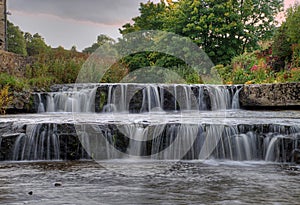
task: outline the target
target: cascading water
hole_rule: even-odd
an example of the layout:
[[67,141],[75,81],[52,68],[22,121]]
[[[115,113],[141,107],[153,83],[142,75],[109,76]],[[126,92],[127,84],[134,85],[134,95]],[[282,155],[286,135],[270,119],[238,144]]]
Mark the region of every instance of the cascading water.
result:
[[[143,84],[139,85],[135,84],[98,84],[77,89],[66,91],[46,93],[46,102],[42,102],[40,93],[38,94],[39,112],[94,112],[96,107],[100,105],[94,104],[97,100],[96,98],[103,95],[105,99],[101,99],[103,106],[99,109],[103,112],[130,112],[130,106],[133,101],[140,101],[139,107],[134,107],[134,109],[141,113],[143,112],[160,111],[166,110],[170,111],[183,110],[210,110],[231,109],[233,100],[234,98],[234,108],[238,108],[239,106],[237,102],[238,98],[234,93],[231,86],[194,85],[186,85],[180,84],[176,85],[156,84]],[[97,95],[98,91],[102,94]],[[235,86],[234,90],[238,90]],[[141,97],[138,96],[140,92]]]
[[[44,124],[28,125],[25,134],[20,134],[15,141],[13,149],[12,160],[42,160],[65,159],[64,155],[61,151],[63,148],[71,153],[78,152],[84,148],[89,155],[95,159],[111,159],[128,157],[141,158],[147,158],[163,160],[176,160],[185,159],[192,160],[212,158],[217,159],[224,159],[241,161],[260,160],[282,162],[290,162],[294,160],[293,152],[299,149],[300,136],[298,131],[300,126],[267,125],[251,125],[227,125],[199,123],[200,124],[186,124],[178,123],[153,124],[139,122],[137,123],[115,125],[110,123],[105,123],[101,125],[84,124],[77,131],[79,140],[69,142],[69,146],[74,146],[65,148],[67,140],[61,141],[66,136],[75,134],[74,127],[67,129],[54,123],[48,124]],[[79,158],[86,158],[89,156],[83,153],[79,153]],[[273,132],[276,130],[280,130],[280,132]]]
[[16,140],[13,151],[13,160],[56,160],[60,159],[60,151],[59,138],[57,134],[56,135],[57,129],[57,125],[50,125],[38,124],[36,125],[28,125],[25,134],[21,134]]
[[39,92],[37,95],[39,100],[38,107],[38,111],[36,112],[40,113],[45,112],[45,108],[43,103],[42,102],[41,95]]
[[[46,94],[46,102],[44,105],[41,99],[40,94],[38,94],[39,98],[39,112],[90,112],[94,112],[95,108],[95,102],[94,102],[97,89],[97,87],[93,88],[82,89],[78,91],[74,90],[74,91],[59,92],[49,93]],[[45,109],[40,109],[40,107],[42,107]]]
[[[261,115],[260,111],[253,114],[238,110],[239,106],[238,99],[240,88],[236,86],[190,85],[140,84],[96,84],[76,89],[62,89],[65,91],[41,94],[37,94],[39,111],[47,111],[50,118],[43,122],[35,123],[28,119],[17,121],[18,127],[26,127],[25,131],[13,134],[1,134],[0,159],[2,150],[9,141],[7,136],[19,136],[13,141],[12,157],[5,156],[1,158],[16,160],[42,160],[91,158],[100,159],[111,159],[129,157],[160,159],[208,159],[206,158],[237,160],[259,160],[285,162],[291,162],[296,161],[300,148],[299,123],[295,117],[287,115],[287,121],[291,120],[290,126],[281,116],[275,113],[273,117],[268,117],[269,113],[263,113],[261,122],[256,122],[259,118],[250,114]],[[72,121],[65,112],[74,112]],[[268,125],[265,121],[275,118]],[[60,123],[60,117],[65,117]]]

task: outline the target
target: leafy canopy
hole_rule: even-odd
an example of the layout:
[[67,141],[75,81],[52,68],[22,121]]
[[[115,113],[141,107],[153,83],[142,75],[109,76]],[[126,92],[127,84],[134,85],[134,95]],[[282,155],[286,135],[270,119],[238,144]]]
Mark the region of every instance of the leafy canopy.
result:
[[250,51],[258,48],[258,41],[272,38],[276,23],[274,18],[283,8],[283,0],[231,0],[227,1],[217,0],[196,0],[192,1],[188,0],[168,1],[168,5],[162,0],[156,4],[152,2],[141,3],[140,8],[140,15],[132,19],[134,24],[126,23],[120,31],[123,34],[141,30],[161,30],[173,32],[191,39],[206,52],[215,64],[228,64],[232,58],[246,51]]

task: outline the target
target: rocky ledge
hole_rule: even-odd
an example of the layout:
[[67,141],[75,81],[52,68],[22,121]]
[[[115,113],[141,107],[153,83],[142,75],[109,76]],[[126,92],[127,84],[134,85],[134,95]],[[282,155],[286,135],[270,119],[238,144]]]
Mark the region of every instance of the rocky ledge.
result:
[[300,83],[284,83],[282,84],[262,84],[248,85],[244,85],[239,95],[240,99],[240,104],[242,108],[247,109],[273,108],[278,109],[300,109]]

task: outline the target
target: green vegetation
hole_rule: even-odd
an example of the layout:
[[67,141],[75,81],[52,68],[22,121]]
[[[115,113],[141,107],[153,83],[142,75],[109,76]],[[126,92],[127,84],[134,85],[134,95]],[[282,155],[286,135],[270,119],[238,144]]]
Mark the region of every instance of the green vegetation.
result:
[[11,22],[8,22],[7,29],[7,35],[8,47],[8,51],[11,52],[25,56],[27,55],[26,44],[26,42],[23,33],[19,28],[18,26],[14,26]]
[[[9,51],[31,58],[33,63],[28,65],[26,69],[26,74],[22,79],[4,73],[0,74],[0,87],[9,86],[9,90],[16,90],[43,89],[47,90],[50,85],[57,83],[74,83],[82,66],[88,57],[100,47],[111,46],[119,48],[130,39],[126,39],[126,35],[136,31],[151,30],[160,30],[174,33],[192,40],[198,46],[204,50],[212,60],[224,83],[228,84],[292,82],[300,80],[300,8],[297,4],[286,11],[286,21],[282,23],[280,27],[276,28],[275,16],[282,10],[283,0],[254,0],[240,1],[198,0],[194,1],[184,0],[174,1],[168,0],[166,4],[163,0],[157,3],[149,2],[140,4],[140,14],[132,19],[133,24],[127,23],[119,31],[125,37],[117,42],[108,36],[102,34],[97,37],[97,41],[89,47],[85,48],[82,52],[77,52],[75,46],[68,50],[61,47],[52,48],[46,44],[42,36],[38,34],[23,33],[19,28],[11,23],[8,24],[8,45]],[[188,83],[202,83],[201,76],[182,60],[168,54],[157,52],[139,52],[125,56],[120,61],[114,63],[106,73],[99,74],[95,67],[89,68],[93,76],[81,76],[93,81],[103,75],[101,79],[105,83],[120,82],[126,75],[128,80],[136,80],[133,73],[141,68],[147,68],[146,73],[153,73],[153,68],[164,68],[178,75]],[[168,36],[162,36],[154,41],[159,45],[163,45]],[[188,56],[195,55],[192,53],[185,53],[187,48],[179,47],[178,49]]]
[[102,34],[97,37],[97,42],[95,43],[91,46],[86,48],[81,52],[90,54],[94,52],[101,46],[105,44],[109,44],[111,45],[115,43],[115,40],[103,34]]
[[10,96],[9,91],[9,86],[3,86],[5,87],[0,87],[0,114],[5,114],[6,110],[7,107],[11,104],[13,99],[12,100],[12,96]]
[[[247,52],[235,57],[231,60],[231,64],[225,66],[221,65],[216,67],[224,80],[224,83],[233,84],[239,84],[266,83],[289,82],[300,82],[300,13],[300,5],[297,4],[287,10],[286,15],[286,21],[282,23],[280,27],[277,28],[270,42],[266,41],[264,43],[266,48],[249,53]],[[263,48],[263,46],[259,47]]]
[[229,64],[232,58],[245,52],[254,50],[259,47],[258,42],[262,40],[266,40],[272,37],[275,27],[275,22],[274,18],[282,9],[282,0],[256,0],[242,1],[198,0],[194,1],[186,0],[181,0],[175,2],[169,1],[169,4],[166,4],[162,1],[156,4],[149,1],[145,4],[141,3],[140,8],[140,16],[133,18],[133,24],[125,24],[121,30],[122,35],[135,31],[144,30],[162,30],[172,32],[191,39],[200,47],[205,51],[215,64]]

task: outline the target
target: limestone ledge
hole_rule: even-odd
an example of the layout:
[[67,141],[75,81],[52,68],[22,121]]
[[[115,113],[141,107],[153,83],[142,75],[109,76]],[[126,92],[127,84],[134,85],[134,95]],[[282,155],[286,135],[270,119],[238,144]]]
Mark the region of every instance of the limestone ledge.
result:
[[264,84],[244,85],[239,95],[240,99],[240,104],[242,108],[246,108],[252,109],[266,107],[264,108],[270,107],[286,109],[293,108],[300,108],[300,83],[281,83],[277,84]]

